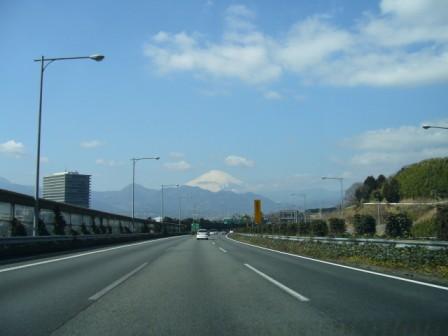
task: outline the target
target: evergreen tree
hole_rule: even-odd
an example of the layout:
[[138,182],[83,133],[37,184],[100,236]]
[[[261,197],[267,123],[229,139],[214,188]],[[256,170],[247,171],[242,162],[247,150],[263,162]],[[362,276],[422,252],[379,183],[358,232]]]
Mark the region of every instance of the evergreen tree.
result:
[[41,219],[39,219],[37,229],[37,234],[40,236],[46,236],[50,235],[43,220]]
[[11,236],[26,236],[27,234],[25,226],[15,217],[12,219],[11,226]]
[[366,190],[368,194],[368,198],[370,198],[370,196],[371,192],[375,190],[377,187],[377,183],[374,177],[373,176],[369,176],[365,179],[364,184],[365,187],[366,185]]
[[383,186],[382,193],[384,197],[388,202],[393,203],[398,203],[400,200],[400,186],[398,181],[394,178],[390,178],[385,182]]
[[59,208],[60,207],[55,207],[53,211],[54,211],[54,234],[57,235],[65,235],[65,232],[66,222]]
[[377,179],[376,181],[377,185],[377,188],[380,189],[381,189],[383,185],[386,181],[387,180],[385,176],[381,174],[380,174]]
[[86,224],[83,222],[81,225],[81,233],[84,235],[89,235],[90,233],[90,232],[87,228]]

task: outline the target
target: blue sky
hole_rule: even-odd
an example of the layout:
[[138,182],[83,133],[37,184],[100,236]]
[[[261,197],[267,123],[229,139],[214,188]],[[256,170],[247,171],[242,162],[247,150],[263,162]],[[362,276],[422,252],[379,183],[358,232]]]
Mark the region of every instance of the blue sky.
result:
[[204,1],[1,1],[0,6],[0,33],[2,61],[0,67],[0,175],[16,183],[33,184],[39,83],[39,64],[31,61],[41,56],[58,57],[103,53],[106,57],[102,63],[84,60],[52,63],[45,72],[42,150],[42,175],[71,169],[92,174],[93,188],[97,190],[119,189],[131,182],[131,157],[160,155],[161,161],[138,162],[136,182],[155,189],[161,184],[191,184],[214,190],[225,188],[262,193],[277,200],[287,200],[291,192],[318,188],[337,189],[338,185],[319,179],[323,175],[344,176],[347,186],[372,174],[391,174],[403,165],[431,157],[447,156],[448,150],[448,132],[420,129],[423,123],[448,125],[448,6],[444,0],[417,0],[411,3],[400,0],[365,1]]

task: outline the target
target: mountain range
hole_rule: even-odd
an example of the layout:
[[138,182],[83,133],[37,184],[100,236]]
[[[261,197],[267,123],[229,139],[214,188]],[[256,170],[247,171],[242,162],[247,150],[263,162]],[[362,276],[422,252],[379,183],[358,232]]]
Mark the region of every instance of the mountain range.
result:
[[[164,188],[164,216],[179,218],[179,192],[182,218],[189,217],[220,218],[229,217],[235,214],[253,214],[253,201],[259,198],[262,202],[262,210],[265,214],[284,209],[302,208],[303,204],[302,198],[291,198],[291,202],[276,202],[269,198],[261,195],[249,192],[237,192],[228,190],[210,191],[199,187],[183,185],[179,188]],[[118,214],[131,215],[132,207],[132,185],[129,185],[120,190],[112,191],[91,191],[91,208]],[[135,216],[144,218],[149,217],[157,217],[161,215],[161,191],[135,184]],[[332,206],[339,202],[339,193],[335,191],[313,189],[304,191],[307,195],[307,208]],[[25,185],[15,184],[4,178],[0,177],[0,188],[34,196],[34,187]]]
[[[262,208],[265,213],[281,210],[288,207],[288,205],[277,203],[266,197],[252,193],[240,193],[224,190],[213,192],[198,187],[186,186],[181,186],[179,189],[175,188],[168,188],[164,189],[164,216],[179,217],[179,199],[180,203],[181,214],[182,218],[196,216],[210,218],[218,218],[229,217],[235,214],[251,214],[253,211],[253,203],[254,199],[260,199],[262,202]],[[93,191],[91,195],[91,208],[124,215],[131,215],[132,203],[132,185],[129,185],[120,190],[114,191]],[[135,186],[135,216],[144,218],[149,217],[156,217],[161,215],[161,191],[147,188],[137,184]],[[12,183],[6,179],[0,177],[0,189],[4,189],[30,195],[34,195],[34,187]]]

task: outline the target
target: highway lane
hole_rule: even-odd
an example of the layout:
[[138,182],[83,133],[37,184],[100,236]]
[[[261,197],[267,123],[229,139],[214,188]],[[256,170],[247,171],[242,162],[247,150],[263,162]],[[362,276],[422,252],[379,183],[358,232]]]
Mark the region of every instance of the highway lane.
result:
[[214,240],[196,241],[191,235],[151,242],[31,267],[3,272],[7,267],[28,265],[30,262],[0,267],[0,335],[269,335],[445,335],[448,328],[448,291],[409,283],[301,259],[240,244],[219,236]]
[[[131,244],[122,244],[115,247],[104,247],[93,250],[61,255],[62,260],[54,262],[59,257],[54,257],[24,261],[0,267],[0,307],[2,307],[0,315],[0,335],[48,335],[52,331],[90,304],[89,297],[126,273],[145,262],[149,263],[156,259],[168,249],[186,239],[185,237],[174,237]],[[25,267],[13,270],[7,269]],[[46,263],[40,265],[36,263]]]
[[56,331],[53,335],[290,335],[294,334],[307,335],[346,335],[350,332],[345,330],[344,326],[315,310],[306,303],[298,300],[262,278],[227,253],[219,249],[220,240],[212,241],[197,241],[193,238],[182,242],[170,249],[156,261],[144,268],[129,280],[94,303]]
[[275,275],[279,281],[291,288],[304,293],[311,298],[310,304],[324,314],[342,323],[351,330],[363,335],[446,335],[448,328],[448,291],[371,274],[281,254],[241,244],[229,239],[220,240],[220,245],[228,251],[230,255],[241,262],[246,262],[269,274]]

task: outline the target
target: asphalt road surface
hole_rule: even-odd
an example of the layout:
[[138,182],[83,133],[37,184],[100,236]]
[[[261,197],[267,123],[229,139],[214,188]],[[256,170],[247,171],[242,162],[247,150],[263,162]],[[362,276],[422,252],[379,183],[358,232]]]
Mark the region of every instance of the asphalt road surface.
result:
[[410,282],[278,253],[239,243],[217,234],[213,240],[197,241],[194,236],[182,236],[115,246],[0,266],[0,335],[231,335],[448,335],[448,288]]

